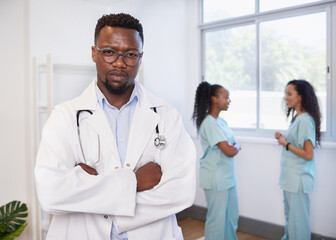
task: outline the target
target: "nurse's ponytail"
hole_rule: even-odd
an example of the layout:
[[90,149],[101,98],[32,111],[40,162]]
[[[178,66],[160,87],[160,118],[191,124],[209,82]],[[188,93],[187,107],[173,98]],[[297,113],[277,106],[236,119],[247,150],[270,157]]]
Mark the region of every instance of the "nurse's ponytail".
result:
[[198,131],[201,125],[201,124],[205,118],[209,111],[211,106],[211,96],[216,96],[217,94],[218,89],[222,88],[222,86],[215,84],[212,85],[205,81],[201,82],[197,88],[195,98],[194,109],[192,118],[196,125]]

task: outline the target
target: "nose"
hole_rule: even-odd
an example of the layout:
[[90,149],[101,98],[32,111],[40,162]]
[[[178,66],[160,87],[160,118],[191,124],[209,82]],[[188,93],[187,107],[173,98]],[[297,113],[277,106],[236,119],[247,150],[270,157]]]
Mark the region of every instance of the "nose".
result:
[[114,66],[118,67],[122,68],[120,67],[125,67],[127,66],[124,61],[123,56],[120,54],[119,53],[115,60],[112,64]]

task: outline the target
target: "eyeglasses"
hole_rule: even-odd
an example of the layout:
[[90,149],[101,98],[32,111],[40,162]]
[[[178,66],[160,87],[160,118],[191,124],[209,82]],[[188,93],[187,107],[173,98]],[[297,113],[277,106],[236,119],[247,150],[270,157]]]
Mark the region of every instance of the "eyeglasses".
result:
[[101,55],[104,61],[108,63],[112,63],[116,62],[120,55],[121,57],[122,55],[123,62],[128,66],[132,66],[130,67],[137,65],[143,54],[144,53],[139,53],[139,52],[135,50],[129,51],[125,53],[120,53],[115,50],[111,48],[107,48],[101,49],[99,47],[95,46],[97,50],[101,52]]

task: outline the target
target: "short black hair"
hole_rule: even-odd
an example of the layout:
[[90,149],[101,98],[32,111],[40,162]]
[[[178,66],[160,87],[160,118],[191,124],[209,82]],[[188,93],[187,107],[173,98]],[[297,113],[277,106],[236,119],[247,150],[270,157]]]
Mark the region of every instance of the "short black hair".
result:
[[117,13],[119,14],[114,14],[104,15],[99,19],[98,19],[95,30],[94,41],[95,45],[97,43],[97,39],[100,32],[102,28],[106,26],[123,28],[132,29],[136,30],[139,34],[142,41],[142,44],[144,44],[144,40],[143,29],[141,24],[139,20],[128,14],[124,13]]

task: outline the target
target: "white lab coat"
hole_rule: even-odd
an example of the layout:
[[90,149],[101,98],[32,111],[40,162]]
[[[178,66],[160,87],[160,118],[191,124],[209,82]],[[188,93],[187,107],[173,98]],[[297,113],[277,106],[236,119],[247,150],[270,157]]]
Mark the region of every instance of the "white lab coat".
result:
[[[129,240],[162,240],[183,239],[181,229],[177,226],[176,219],[174,214],[192,205],[195,194],[195,164],[196,154],[194,144],[185,130],[179,113],[167,103],[151,94],[139,85],[139,99],[133,117],[129,137],[125,165],[121,165],[115,140],[107,119],[97,100],[95,89],[96,80],[77,98],[55,107],[44,128],[36,162],[35,171],[37,193],[42,209],[53,215],[47,238],[49,240],[109,240],[113,220],[119,233],[127,231]],[[151,190],[136,192],[136,179],[134,171],[149,161],[155,161],[161,166],[163,174],[160,183]],[[89,175],[77,164],[84,161],[80,149],[76,124],[76,112],[82,109],[92,110],[93,114],[82,112],[80,116],[80,127],[84,152],[88,162],[97,161],[98,153],[97,134],[100,138],[100,161],[96,166],[99,176]],[[158,123],[160,133],[166,137],[166,149],[160,150],[154,146],[154,139],[157,135],[155,129]],[[153,111],[152,107],[157,107],[157,114]]]

